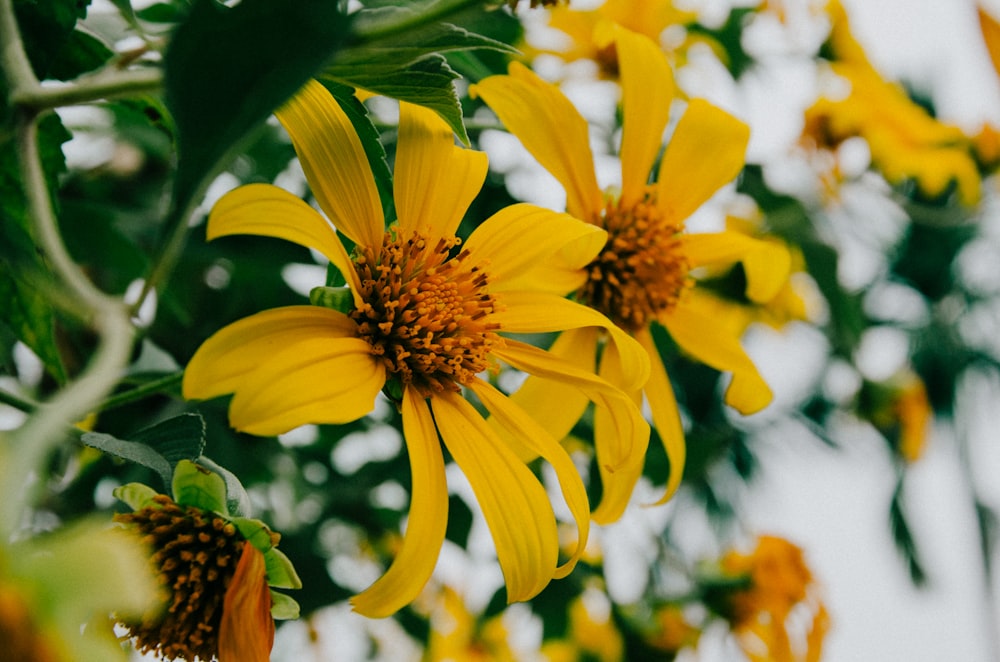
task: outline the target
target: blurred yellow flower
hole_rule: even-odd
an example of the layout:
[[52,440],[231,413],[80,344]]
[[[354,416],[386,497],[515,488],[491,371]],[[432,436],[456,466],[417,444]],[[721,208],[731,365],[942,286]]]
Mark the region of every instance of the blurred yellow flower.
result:
[[580,662],[584,660],[596,662],[620,662],[625,659],[625,643],[622,635],[611,617],[610,609],[596,607],[610,607],[607,597],[601,592],[591,588],[572,600],[568,607],[568,626],[565,638],[546,641],[541,648],[542,658],[550,662]]
[[689,623],[682,609],[675,605],[667,605],[656,610],[654,618],[657,628],[645,638],[647,644],[662,651],[675,653],[686,647],[696,648],[701,633],[700,629]]
[[894,186],[913,180],[923,195],[933,198],[946,194],[950,186],[955,186],[959,202],[969,206],[976,204],[980,197],[981,179],[969,140],[959,128],[937,120],[911,99],[901,85],[884,80],[871,63],[851,32],[847,15],[839,0],[830,0],[826,8],[832,22],[827,44],[832,58],[829,69],[850,84],[850,93],[844,98],[821,97],[806,111],[803,142],[807,147],[832,149],[848,138],[858,136],[864,138],[870,149],[872,166]]
[[[621,148],[622,188],[620,194],[603,194],[597,183],[585,120],[558,88],[514,62],[508,75],[491,76],[469,90],[482,98],[526,148],[566,188],[568,213],[607,232],[607,241],[601,253],[587,267],[588,278],[577,291],[577,298],[607,315],[642,344],[649,356],[652,368],[649,379],[630,392],[638,404],[645,393],[671,465],[664,502],[679,486],[685,457],[684,437],[673,391],[651,332],[652,325],[662,325],[682,349],[704,363],[733,376],[725,395],[726,402],[747,415],[768,405],[772,393],[730,329],[709,314],[709,304],[695,285],[693,272],[699,268],[742,261],[747,274],[749,300],[770,301],[787,277],[789,261],[787,251],[737,232],[694,234],[685,232],[684,220],[741,171],[750,130],[744,123],[700,98],[690,102],[661,158],[656,184],[648,184],[650,172],[660,150],[674,95],[672,72],[663,52],[647,37],[616,26],[611,33],[621,65],[623,131]],[[546,427],[557,437],[564,437],[581,416],[587,402],[564,389],[543,389],[529,379],[513,398],[532,411],[544,413]],[[549,350],[590,370],[596,361],[602,334],[591,327],[563,333]],[[597,416],[595,447],[603,481],[612,480],[604,459],[616,442],[617,431]],[[611,495],[606,491],[595,521],[614,521],[626,505],[629,494],[619,491]],[[599,373],[615,377],[625,371],[615,347],[608,347],[601,356]]]
[[[648,361],[642,348],[600,314],[563,297],[586,280],[585,267],[605,242],[605,232],[563,215],[529,205],[508,206],[482,223],[461,247],[455,231],[487,175],[486,155],[457,147],[449,127],[430,110],[402,102],[393,194],[399,220],[386,231],[376,184],[358,135],[335,99],[319,82],[311,82],[276,114],[287,129],[320,208],[356,247],[350,255],[328,220],[298,197],[271,185],[253,184],[232,191],[218,202],[208,220],[208,238],[241,233],[278,237],[317,249],[337,267],[348,284],[344,309],[296,305],[262,312],[222,329],[203,344],[185,369],[183,395],[203,399],[234,392],[229,411],[232,426],[254,434],[274,435],[307,423],[345,423],[367,415],[382,390],[400,406],[412,475],[412,497],[407,527],[399,555],[384,576],[352,600],[355,610],[369,616],[388,616],[413,600],[430,577],[446,533],[448,498],[441,440],[468,478],[491,531],[511,602],[535,596],[553,578],[568,575],[587,543],[590,518],[585,486],[567,452],[530,416],[479,375],[503,362],[592,401],[616,429],[616,443],[607,465],[616,473],[611,490],[630,493],[639,474],[620,470],[642,461],[650,432],[637,406],[617,387],[559,357],[500,333],[543,333],[596,325],[610,332],[624,367],[615,381],[633,389],[648,377]],[[580,533],[578,549],[560,566],[556,521],[545,489],[520,456],[531,453],[551,463]],[[506,436],[502,438],[462,394],[463,388],[473,392]]]
[[450,587],[443,587],[437,596],[430,614],[430,632],[422,662],[513,662],[516,658],[508,642],[508,634],[499,615],[481,622],[468,608],[460,595]]
[[[722,573],[731,577],[747,576],[749,585],[746,589],[734,591],[729,598],[729,621],[740,645],[752,662],[817,662],[821,657],[823,640],[830,623],[825,607],[816,595],[816,589],[811,572],[805,562],[802,550],[785,539],[774,536],[760,536],[754,550],[748,554],[730,550],[720,562]],[[812,619],[803,635],[794,641],[789,635],[790,615],[794,609],[802,609],[811,614]]]

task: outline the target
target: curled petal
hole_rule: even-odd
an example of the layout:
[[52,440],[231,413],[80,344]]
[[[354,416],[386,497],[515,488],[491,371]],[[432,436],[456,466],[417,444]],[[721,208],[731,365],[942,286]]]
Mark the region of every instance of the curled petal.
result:
[[237,234],[248,234],[281,238],[319,251],[333,263],[344,276],[356,298],[359,287],[356,272],[348,254],[336,233],[326,220],[303,200],[280,188],[267,184],[249,184],[230,191],[216,203],[209,216],[207,226],[207,236],[209,240],[222,236]]
[[622,185],[621,204],[623,208],[631,208],[643,198],[653,163],[661,147],[674,93],[673,74],[662,48],[647,37],[616,25],[614,37],[619,62],[622,97],[623,122],[621,151],[622,173]]
[[593,166],[594,160],[589,144],[589,130],[587,122],[557,87],[543,80],[523,65],[515,62],[510,64],[509,75],[490,76],[470,88],[470,95],[481,97],[497,115],[510,132],[519,138],[525,147],[565,188],[567,195],[567,211],[577,218],[588,221],[595,219],[603,207],[601,192],[598,186]]
[[312,80],[275,113],[288,132],[312,190],[320,206],[333,222],[335,226],[357,244],[372,247],[381,246],[385,221],[374,177],[359,137],[350,120],[330,92],[317,81]]
[[737,118],[701,99],[693,99],[680,120],[662,158],[657,183],[657,203],[667,222],[679,223],[689,216],[720,188],[735,178],[743,168],[745,151],[749,138],[749,127]]
[[271,596],[267,581],[264,554],[252,545],[245,542],[233,577],[224,597],[222,617],[219,630],[219,662],[268,662],[273,644],[275,629],[274,621],[271,615]]
[[478,396],[485,407],[497,421],[537,456],[544,458],[555,470],[565,500],[576,522],[578,531],[577,546],[570,559],[556,570],[555,577],[561,578],[569,574],[583,554],[589,535],[590,511],[586,491],[574,464],[567,451],[530,416],[489,384],[477,379],[469,387]]
[[776,242],[756,239],[738,232],[725,231],[716,233],[706,233],[684,234],[680,236],[684,252],[693,267],[730,263],[741,260],[747,279],[746,295],[752,302],[765,303],[773,299],[787,282],[791,267],[791,257],[786,247]]
[[649,403],[654,423],[663,445],[670,464],[670,471],[664,495],[653,505],[661,505],[670,499],[680,485],[686,460],[686,445],[683,428],[672,386],[652,336],[647,328],[637,333],[636,338],[648,352],[650,359],[650,377],[645,388],[645,393]]
[[445,536],[448,516],[448,498],[444,463],[437,431],[427,403],[412,388],[404,389],[402,408],[403,430],[410,461],[412,484],[412,493],[407,527],[399,553],[386,573],[366,590],[350,599],[354,610],[366,616],[376,618],[390,616],[416,598],[432,574]]
[[435,112],[403,101],[400,105],[400,117],[398,147],[394,171],[394,195],[400,229],[405,233],[416,231],[432,236],[454,236],[464,214],[472,200],[479,192],[485,179],[488,167],[486,153],[455,146],[452,131]]
[[605,231],[567,215],[524,203],[505,207],[478,226],[464,246],[478,258],[487,260],[491,292],[522,289],[547,291],[563,295],[581,285],[587,279],[583,268],[593,260],[605,245],[607,235]]
[[600,377],[575,366],[531,345],[508,339],[505,347],[492,351],[496,356],[510,365],[527,373],[573,386],[586,395],[599,408],[606,409],[608,429],[613,428],[617,433],[600,435],[597,439],[596,448],[598,462],[603,465],[603,476],[617,484],[604,487],[616,495],[615,501],[607,507],[599,505],[592,515],[596,523],[605,524],[615,521],[622,513],[624,505],[618,496],[626,492],[630,494],[638,478],[634,468],[645,456],[649,438],[649,427],[634,400],[624,392]]
[[558,557],[558,542],[555,518],[546,493],[536,477],[496,435],[472,406],[459,394],[447,392],[433,397],[432,406],[436,423],[446,446],[470,482],[492,535],[507,588],[508,602],[527,600],[539,593],[554,576]]
[[759,411],[768,405],[773,397],[770,389],[740,344],[739,337],[726,332],[707,311],[696,292],[691,291],[685,299],[661,320],[679,346],[698,360],[720,371],[731,372],[733,376],[725,395],[725,401],[745,415]]
[[511,333],[542,333],[589,327],[604,329],[620,353],[622,365],[620,377],[624,381],[616,386],[628,390],[637,390],[642,388],[649,374],[648,356],[639,344],[628,334],[612,323],[607,317],[595,310],[558,296],[542,292],[506,292],[497,298],[503,304],[504,309],[491,315],[491,320],[500,324],[501,331]]

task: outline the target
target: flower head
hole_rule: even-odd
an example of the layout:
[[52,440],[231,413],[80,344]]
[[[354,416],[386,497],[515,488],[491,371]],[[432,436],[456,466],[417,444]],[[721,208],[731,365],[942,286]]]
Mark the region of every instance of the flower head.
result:
[[[820,659],[823,639],[828,627],[828,616],[824,606],[815,595],[816,591],[812,575],[805,562],[802,550],[785,539],[773,536],[761,536],[753,552],[746,554],[734,550],[726,554],[721,561],[721,568],[724,574],[732,577],[747,576],[749,587],[731,593],[728,618],[743,650],[753,661],[794,662],[798,660],[813,662]],[[800,606],[812,613],[812,621],[798,646],[794,646],[789,631],[789,617],[793,609]],[[795,647],[806,649],[801,656],[794,654]]]
[[[697,268],[741,260],[748,276],[747,296],[754,301],[769,301],[786,280],[789,261],[787,251],[736,232],[691,235],[684,230],[685,219],[741,171],[750,129],[742,122],[699,98],[691,101],[662,157],[655,184],[647,183],[662,142],[674,94],[671,70],[662,52],[648,37],[617,27],[609,32],[620,61],[623,115],[621,155],[622,181],[620,195],[603,194],[597,183],[585,120],[559,90],[516,62],[507,75],[488,77],[471,89],[493,109],[505,125],[566,189],[568,213],[607,232],[605,246],[587,268],[587,279],[577,291],[578,298],[617,322],[642,344],[651,359],[650,378],[631,394],[638,401],[645,393],[672,466],[664,501],[679,485],[685,454],[683,433],[673,393],[649,327],[663,325],[682,349],[710,366],[734,374],[725,400],[744,414],[766,407],[772,394],[734,336],[712,318],[695,282]],[[566,434],[578,420],[586,403],[563,394],[547,396],[528,382],[517,395],[521,404],[546,412],[548,429],[557,436]],[[554,353],[593,365],[601,335],[591,328],[564,333],[553,346]],[[599,459],[613,443],[614,430],[597,424],[596,448]],[[622,369],[614,352],[602,353],[600,374],[619,375]],[[614,519],[620,511],[610,508],[598,514]]]
[[[366,416],[381,390],[400,407],[412,475],[412,497],[406,533],[399,554],[385,575],[352,601],[356,610],[369,616],[387,616],[413,600],[430,577],[445,535],[448,501],[441,440],[469,479],[493,536],[510,600],[526,600],[572,568],[586,544],[590,515],[585,489],[568,454],[540,424],[479,375],[502,362],[556,384],[597,405],[598,414],[618,429],[618,444],[606,462],[613,473],[605,493],[630,493],[639,475],[649,430],[634,402],[608,380],[509,336],[595,326],[609,330],[612,349],[626,367],[615,383],[635,389],[649,372],[644,352],[604,316],[563,297],[586,281],[584,269],[605,242],[605,232],[567,216],[528,205],[512,205],[484,221],[464,243],[455,236],[459,223],[486,178],[486,155],[457,147],[449,128],[430,110],[402,102],[393,189],[398,218],[387,229],[374,179],[358,135],[337,102],[319,82],[310,82],[276,114],[289,133],[317,201],[335,227],[356,245],[349,254],[329,221],[300,199],[271,185],[245,185],[222,198],[209,216],[208,237],[245,233],[284,238],[320,250],[345,277],[348,304],[337,310],[319,306],[295,306],[265,311],[224,328],[204,343],[187,366],[183,387],[186,398],[207,398],[233,392],[229,416],[233,427],[256,434],[278,434],[305,423],[343,423]],[[541,456],[553,466],[580,533],[578,549],[560,566],[556,523],[546,491],[521,456]],[[462,395],[472,391],[506,435],[500,435]]]
[[[238,662],[269,660],[275,628],[265,555],[271,556],[272,583],[298,589],[300,584],[286,558],[274,548],[280,537],[255,520],[228,517],[218,511],[225,508],[225,487],[220,477],[184,461],[175,473],[175,500],[137,483],[120,488],[115,494],[136,508],[133,512],[116,515],[116,520],[140,535],[152,551],[151,563],[158,575],[162,598],[161,604],[137,619],[122,618],[122,624],[138,650],[168,659]],[[185,489],[194,483],[197,489]]]

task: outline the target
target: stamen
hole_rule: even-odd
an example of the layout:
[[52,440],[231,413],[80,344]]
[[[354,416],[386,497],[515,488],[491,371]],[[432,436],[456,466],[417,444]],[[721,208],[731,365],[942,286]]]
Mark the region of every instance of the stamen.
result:
[[460,243],[459,238],[439,239],[433,247],[417,232],[403,239],[387,232],[377,254],[370,249],[361,249],[353,259],[361,282],[360,293],[364,303],[350,313],[359,326],[360,335],[370,343],[373,355],[379,357],[388,371],[405,385],[412,385],[425,397],[446,390],[456,391],[488,366],[488,353],[503,340],[495,333],[499,325],[489,322],[489,315],[497,310],[497,303],[487,289],[488,278],[481,265],[469,264],[472,255],[465,249],[450,255]]
[[630,208],[622,209],[620,201],[610,200],[597,224],[607,230],[608,238],[604,250],[587,266],[589,279],[577,294],[582,301],[602,312],[624,329],[635,330],[643,328],[653,319],[674,307],[685,290],[692,285],[689,275],[690,268],[679,239],[683,225],[665,223],[655,203],[654,192],[650,187],[642,200]]

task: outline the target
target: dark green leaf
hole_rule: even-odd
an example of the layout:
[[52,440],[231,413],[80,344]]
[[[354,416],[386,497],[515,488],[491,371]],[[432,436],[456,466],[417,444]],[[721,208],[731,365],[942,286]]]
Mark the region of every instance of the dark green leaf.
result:
[[200,415],[192,413],[186,413],[160,422],[130,435],[133,441],[147,445],[155,450],[173,465],[177,464],[180,460],[195,460],[201,456],[206,443],[204,421]]
[[279,0],[245,0],[231,9],[211,0],[197,0],[187,19],[177,28],[165,57],[165,82],[166,102],[173,115],[177,129],[179,155],[169,232],[185,219],[187,206],[197,197],[210,176],[220,167],[228,154],[326,63],[343,41],[347,20],[336,3],[328,0],[302,0],[290,3]]
[[[36,76],[43,80],[51,77],[50,68],[73,31],[78,19],[85,18],[89,0],[15,0],[14,8],[25,50],[32,64]],[[69,77],[74,77],[86,69],[82,69]]]
[[165,485],[170,485],[172,472],[170,462],[154,449],[147,445],[131,441],[119,439],[109,434],[89,432],[81,435],[81,441],[87,445],[108,454],[140,465],[156,471],[164,481]]
[[113,52],[100,39],[75,29],[52,55],[49,64],[49,77],[61,80],[70,80],[79,76],[84,73],[92,71],[102,66],[113,56]]
[[360,34],[390,32],[390,34],[341,51],[324,71],[324,76],[366,90],[430,108],[444,119],[465,144],[469,143],[462,119],[462,113],[453,82],[459,76],[440,53],[473,49],[487,49],[509,53],[517,53],[511,46],[448,23],[433,23],[401,32],[391,32],[392,25],[413,20],[417,14],[410,9],[385,8],[377,10],[359,12],[356,27]]
[[893,494],[890,504],[889,518],[892,536],[897,548],[905,561],[911,580],[915,586],[921,587],[927,583],[927,575],[922,562],[903,507],[903,479],[901,475]]
[[173,23],[180,22],[184,17],[186,13],[182,7],[177,4],[161,3],[157,3],[137,11],[136,14],[140,19],[153,23]]

